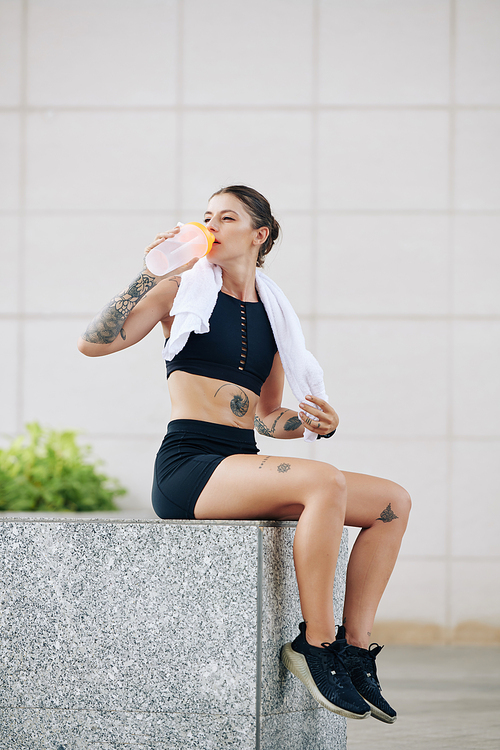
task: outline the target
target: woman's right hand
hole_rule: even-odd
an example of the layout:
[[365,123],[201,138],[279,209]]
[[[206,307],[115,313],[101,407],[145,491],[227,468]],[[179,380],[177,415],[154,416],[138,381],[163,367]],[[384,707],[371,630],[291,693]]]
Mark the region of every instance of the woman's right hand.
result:
[[146,257],[150,251],[167,239],[174,237],[180,231],[180,227],[178,226],[173,229],[165,233],[161,233],[156,236],[154,241],[150,245],[145,248],[144,257],[144,269],[149,274],[156,279],[166,279],[173,276],[177,276],[192,268],[198,260],[198,258],[194,258],[184,265],[173,269],[172,271],[168,271],[165,275],[157,276],[146,266]]

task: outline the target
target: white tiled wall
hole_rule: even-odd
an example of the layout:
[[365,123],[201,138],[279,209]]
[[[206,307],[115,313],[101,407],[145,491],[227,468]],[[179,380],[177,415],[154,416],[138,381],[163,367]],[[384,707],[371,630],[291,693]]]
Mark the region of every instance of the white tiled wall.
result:
[[380,619],[431,623],[448,628],[470,619],[500,626],[500,599],[492,595],[499,573],[500,319],[500,0],[211,0],[0,0],[0,329],[2,348],[0,375],[0,434],[13,435],[34,418],[50,426],[78,428],[130,490],[123,507],[148,509],[152,462],[169,414],[160,329],[127,353],[103,359],[86,359],[76,351],[76,337],[96,311],[139,272],[143,249],[157,233],[178,222],[199,218],[210,193],[230,182],[249,182],[268,196],[283,227],[283,238],[268,262],[268,273],[285,289],[302,319],[308,342],[324,366],[329,396],[342,417],[339,435],[315,446],[258,438],[262,450],[328,460],[344,469],[386,476],[406,486],[415,504],[398,566],[380,608]]

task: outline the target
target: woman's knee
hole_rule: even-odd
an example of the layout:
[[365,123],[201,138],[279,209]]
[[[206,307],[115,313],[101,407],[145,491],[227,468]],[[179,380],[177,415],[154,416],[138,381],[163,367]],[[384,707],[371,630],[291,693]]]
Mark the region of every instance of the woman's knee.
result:
[[333,466],[328,464],[321,464],[315,471],[311,486],[310,500],[313,502],[320,502],[336,508],[341,508],[345,509],[347,498],[347,483],[344,475],[340,470]]
[[407,523],[412,505],[411,497],[407,491],[401,486],[395,483],[391,483],[391,491],[390,495],[391,499],[391,508],[395,515],[406,523]]

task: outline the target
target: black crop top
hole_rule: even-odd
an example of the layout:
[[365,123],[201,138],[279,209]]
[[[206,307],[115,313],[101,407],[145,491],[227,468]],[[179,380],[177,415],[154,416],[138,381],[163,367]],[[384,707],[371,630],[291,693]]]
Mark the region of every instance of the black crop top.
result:
[[263,384],[270,373],[277,348],[268,318],[262,302],[243,302],[220,291],[217,301],[211,316],[209,332],[202,334],[191,333],[183,349],[170,361],[166,361],[167,379],[173,371],[177,370],[234,383],[250,390],[259,395]]

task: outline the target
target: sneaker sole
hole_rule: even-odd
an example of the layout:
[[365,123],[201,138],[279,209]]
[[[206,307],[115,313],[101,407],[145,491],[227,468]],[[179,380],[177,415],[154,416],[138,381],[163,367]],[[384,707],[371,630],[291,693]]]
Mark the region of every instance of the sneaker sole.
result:
[[361,696],[367,702],[370,707],[373,718],[377,719],[385,723],[392,724],[396,721],[397,715],[393,717],[390,716],[374,705],[370,703],[367,699]]
[[291,646],[291,643],[287,643],[282,647],[280,656],[283,663],[291,673],[295,675],[305,686],[316,701],[322,706],[328,710],[346,718],[359,719],[363,719],[370,715],[370,711],[360,714],[354,713],[341,707],[337,706],[326,699],[318,689],[311,674],[304,656],[294,651]]

